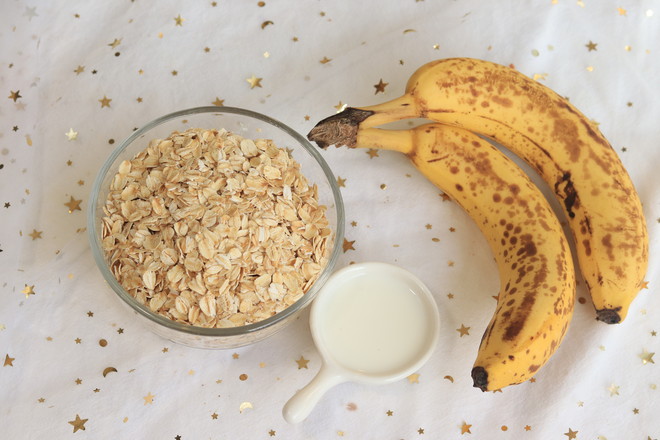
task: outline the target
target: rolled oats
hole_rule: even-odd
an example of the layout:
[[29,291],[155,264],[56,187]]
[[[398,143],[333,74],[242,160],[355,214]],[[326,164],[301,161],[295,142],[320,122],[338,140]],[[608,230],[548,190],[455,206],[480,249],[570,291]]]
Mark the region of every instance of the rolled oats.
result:
[[225,130],[190,129],[183,132],[175,132],[166,139],[153,141],[132,159],[123,161],[112,181],[104,209],[102,244],[112,273],[126,290],[138,301],[157,313],[176,321],[197,326],[222,328],[250,324],[267,318],[287,308],[307,292],[327,263],[332,245],[332,233],[326,215],[326,207],[318,204],[318,187],[309,183],[288,151],[265,139],[247,139]]

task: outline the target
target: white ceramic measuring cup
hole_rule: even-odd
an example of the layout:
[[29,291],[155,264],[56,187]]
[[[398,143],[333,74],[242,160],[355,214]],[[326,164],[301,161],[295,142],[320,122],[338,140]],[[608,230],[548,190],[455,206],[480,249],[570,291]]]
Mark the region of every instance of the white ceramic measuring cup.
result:
[[398,266],[382,263],[371,262],[350,265],[333,274],[319,293],[311,307],[310,316],[310,328],[315,343],[323,359],[321,369],[311,382],[295,394],[283,407],[283,416],[288,423],[298,423],[305,419],[327,390],[336,385],[348,381],[369,384],[385,384],[405,378],[420,368],[430,357],[437,343],[440,323],[437,306],[428,288],[414,275]]

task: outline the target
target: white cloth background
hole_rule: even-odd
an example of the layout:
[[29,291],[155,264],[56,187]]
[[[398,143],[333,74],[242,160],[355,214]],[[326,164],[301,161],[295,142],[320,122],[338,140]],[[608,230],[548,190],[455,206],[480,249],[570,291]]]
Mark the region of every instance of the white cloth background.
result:
[[[402,1],[229,1],[71,1],[2,0],[0,32],[0,363],[0,437],[9,439],[72,438],[117,439],[459,439],[655,439],[660,437],[660,366],[639,356],[660,350],[659,260],[660,238],[659,134],[660,4],[656,1]],[[144,331],[111,294],[92,262],[85,231],[85,211],[92,182],[104,159],[134,128],[168,112],[215,102],[255,110],[279,119],[303,134],[341,103],[360,107],[400,96],[410,73],[429,60],[466,55],[511,65],[558,91],[598,123],[621,157],[643,200],[651,241],[648,287],[638,295],[624,324],[611,326],[596,322],[588,294],[580,287],[573,322],[562,346],[532,382],[504,389],[502,393],[483,393],[472,387],[470,371],[481,336],[495,306],[499,275],[485,241],[469,218],[453,202],[443,202],[435,189],[400,155],[383,151],[373,159],[362,151],[332,148],[322,153],[336,175],[345,180],[346,236],[355,246],[341,257],[339,268],[353,261],[382,261],[398,264],[417,274],[434,293],[442,318],[441,339],[433,358],[411,379],[380,387],[344,384],[330,391],[304,423],[292,427],[281,418],[282,404],[315,375],[321,363],[309,333],[306,314],[282,332],[257,345],[228,351],[205,351],[178,346]],[[80,200],[82,211],[67,212],[69,197]],[[261,77],[261,87],[250,88],[246,78]],[[77,417],[88,420],[77,431],[71,423]],[[374,93],[380,79],[387,83],[384,93]],[[34,295],[22,295],[25,285],[34,285]],[[456,331],[462,324],[471,328],[465,337]],[[71,129],[79,134],[74,141],[64,135]],[[302,357],[310,362],[302,369],[296,361]],[[103,377],[106,367],[118,370]]]

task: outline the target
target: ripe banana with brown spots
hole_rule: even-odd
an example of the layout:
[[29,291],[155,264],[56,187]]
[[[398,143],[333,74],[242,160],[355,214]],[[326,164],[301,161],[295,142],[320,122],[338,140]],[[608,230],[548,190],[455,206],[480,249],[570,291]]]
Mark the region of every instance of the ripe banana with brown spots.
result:
[[[568,327],[573,311],[575,288],[575,273],[570,249],[560,224],[544,196],[520,168],[493,145],[467,130],[440,124],[429,124],[410,130],[359,129],[351,146],[361,148],[377,148],[398,151],[405,154],[426,177],[459,204],[476,223],[486,238],[493,252],[500,275],[500,288],[496,310],[483,336],[472,372],[474,386],[484,390],[495,390],[527,380],[548,360],[558,347]],[[326,138],[326,143],[339,145],[338,140]]]
[[566,215],[575,243],[577,260],[593,301],[598,319],[607,323],[618,323],[625,319],[630,305],[642,287],[648,264],[648,235],[641,203],[631,180],[615,151],[593,123],[564,98],[547,87],[511,68],[478,59],[454,58],[434,61],[419,68],[410,78],[403,96],[378,105],[360,108],[350,108],[321,122],[310,133],[310,139],[323,139],[323,133],[331,133],[349,146],[358,131],[405,118],[425,118],[445,124],[464,128],[492,139],[509,149],[533,167],[554,192]]

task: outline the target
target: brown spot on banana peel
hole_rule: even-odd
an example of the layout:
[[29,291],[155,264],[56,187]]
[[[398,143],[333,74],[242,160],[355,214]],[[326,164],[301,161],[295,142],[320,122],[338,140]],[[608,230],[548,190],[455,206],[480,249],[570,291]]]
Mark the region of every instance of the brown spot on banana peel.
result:
[[608,308],[600,309],[596,311],[597,315],[597,320],[604,322],[608,324],[617,324],[621,322],[621,317],[619,313],[621,311],[621,307],[618,307],[609,309]]
[[375,113],[375,112],[349,107],[339,113],[331,116],[320,121],[316,125],[307,135],[308,140],[316,143],[320,148],[325,149],[331,145],[339,146],[346,146],[350,148],[354,148],[356,144],[358,130],[360,123]]

